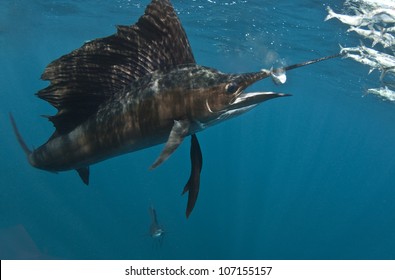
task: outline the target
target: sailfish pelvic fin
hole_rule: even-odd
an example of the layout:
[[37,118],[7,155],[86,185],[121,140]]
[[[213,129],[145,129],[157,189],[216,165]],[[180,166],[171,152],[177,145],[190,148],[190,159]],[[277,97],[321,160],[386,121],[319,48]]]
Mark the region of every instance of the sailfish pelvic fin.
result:
[[188,199],[186,211],[186,217],[188,218],[192,211],[196,203],[200,187],[200,175],[202,168],[202,162],[203,164],[201,149],[197,138],[195,134],[191,134],[191,146],[190,150],[191,166],[191,171],[189,179],[183,190],[182,194],[188,192]]

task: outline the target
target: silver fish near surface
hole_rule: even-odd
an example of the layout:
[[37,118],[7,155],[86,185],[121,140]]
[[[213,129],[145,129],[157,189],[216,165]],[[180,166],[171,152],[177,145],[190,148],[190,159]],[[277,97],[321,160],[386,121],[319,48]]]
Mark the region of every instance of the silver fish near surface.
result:
[[330,6],[327,6],[327,10],[328,14],[324,21],[326,21],[330,19],[335,18],[345,24],[352,26],[358,27],[372,25],[377,23],[390,24],[395,23],[395,11],[391,9],[386,9],[380,8],[372,10],[366,11],[361,12],[363,13],[358,13],[354,15],[342,14],[334,12]]
[[326,21],[335,18],[342,22],[343,23],[352,26],[365,26],[369,24],[370,22],[369,18],[368,18],[363,15],[353,15],[341,14],[334,12],[330,6],[327,6],[327,10],[328,14],[324,20]]
[[386,9],[390,9],[395,10],[395,1],[391,0],[346,0],[344,4],[344,5],[349,7],[352,8],[354,7],[357,11],[362,13],[366,13],[366,11],[373,10],[381,8]]
[[340,44],[340,54],[342,54],[344,58],[350,58],[362,64],[368,65],[370,67],[369,74],[374,70],[377,70],[381,72],[380,79],[381,82],[385,82],[384,81],[385,76],[395,74],[395,56],[367,47],[361,43],[359,47],[342,47]]
[[[117,33],[107,37],[88,41],[81,47],[51,62],[46,68],[41,78],[50,81],[50,85],[37,93],[38,97],[48,102],[58,110],[56,115],[48,117],[57,129],[46,143],[36,149],[30,150],[22,138],[16,126],[14,118],[10,115],[14,131],[31,165],[37,168],[53,172],[72,170],[76,170],[84,183],[89,184],[89,166],[109,158],[147,148],[162,143],[166,143],[162,152],[150,168],[155,168],[165,161],[177,148],[187,136],[191,136],[191,148],[190,152],[191,168],[190,177],[182,193],[188,193],[187,218],[193,210],[199,193],[202,164],[202,154],[196,133],[208,127],[241,114],[268,100],[289,96],[289,94],[270,92],[246,92],[247,88],[258,81],[266,78],[277,72],[263,69],[257,72],[234,74],[226,74],[212,68],[197,65],[194,58],[187,36],[169,0],[152,0],[145,12],[133,26],[117,26]],[[340,55],[334,55],[280,68],[286,71],[335,57]]]
[[[366,93],[371,93],[389,101],[395,101],[394,96],[393,89],[395,89],[395,41],[394,33],[395,29],[395,1],[391,0],[345,0],[343,11],[351,14],[337,14],[329,7],[327,7],[328,15],[326,19],[335,18],[339,19],[344,24],[351,25],[346,32],[354,32],[360,36],[361,45],[357,47],[344,47],[340,46],[340,54],[345,58],[349,58],[359,63],[366,65],[370,67],[369,74],[374,70],[378,70],[381,74],[379,80],[381,87],[368,89]],[[372,48],[366,47],[363,43],[364,39],[372,40]]]
[[395,91],[392,90],[387,87],[383,87],[379,88],[376,88],[368,89],[367,92],[378,96],[383,98],[383,99],[391,101],[395,101]]
[[[349,32],[354,32],[363,37],[372,40],[372,47],[379,43],[380,44],[385,48],[391,47],[391,46],[395,45],[395,37],[391,34],[387,32],[380,31],[372,29],[367,29],[359,28],[352,26],[346,31]],[[381,29],[384,30],[386,29]]]
[[274,83],[277,85],[280,85],[285,83],[287,78],[286,75],[286,71],[281,68],[277,69],[272,69],[270,70],[270,74]]
[[375,70],[380,69],[380,65],[376,62],[362,55],[356,54],[352,54],[348,53],[343,56],[345,58],[349,58],[359,63],[366,65],[370,67],[369,74]]
[[395,26],[390,26],[392,27],[387,27],[383,28],[381,32],[384,33],[395,33]]

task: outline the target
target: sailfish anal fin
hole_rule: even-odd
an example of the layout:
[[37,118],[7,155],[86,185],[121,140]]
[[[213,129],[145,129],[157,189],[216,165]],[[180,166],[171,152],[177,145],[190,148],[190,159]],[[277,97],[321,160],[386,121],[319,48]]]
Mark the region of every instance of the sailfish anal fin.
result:
[[179,146],[182,142],[183,140],[188,134],[189,129],[190,125],[190,121],[188,120],[182,120],[178,121],[175,121],[167,141],[164,148],[159,156],[151,166],[150,169],[154,169],[170,157],[170,156]]
[[188,199],[186,211],[186,217],[188,218],[192,211],[195,205],[198,195],[200,187],[200,175],[202,168],[202,162],[203,164],[201,149],[197,138],[195,134],[191,134],[191,146],[190,150],[191,166],[191,171],[189,179],[183,190],[182,194],[188,192]]
[[48,118],[57,127],[53,137],[67,133],[83,122],[98,110],[99,106],[115,93],[121,90],[131,82],[154,71],[171,69],[180,64],[194,64],[195,62],[190,45],[184,30],[169,0],[153,0],[147,7],[144,14],[135,25],[127,26],[118,26],[116,34],[103,38],[96,39],[86,43],[81,47],[63,56],[49,64],[42,75],[41,79],[50,81],[50,85],[37,93],[38,97],[45,100],[58,109],[57,114]]
[[87,185],[89,185],[89,176],[90,172],[89,171],[89,167],[81,167],[83,168],[76,169],[76,170],[80,177],[83,182]]

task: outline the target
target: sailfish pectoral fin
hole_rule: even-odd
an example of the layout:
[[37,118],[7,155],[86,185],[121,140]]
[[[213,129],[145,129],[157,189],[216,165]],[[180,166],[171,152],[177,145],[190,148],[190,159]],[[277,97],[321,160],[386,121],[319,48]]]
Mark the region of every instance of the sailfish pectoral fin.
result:
[[190,151],[191,165],[191,171],[189,179],[183,190],[182,194],[188,192],[188,199],[186,211],[186,217],[188,218],[192,211],[194,207],[197,200],[198,195],[200,186],[200,175],[202,167],[203,160],[202,159],[202,155],[199,143],[197,138],[195,134],[191,134],[191,147]]
[[169,158],[171,154],[175,151],[182,142],[185,137],[188,133],[190,125],[190,121],[186,120],[182,120],[178,121],[174,121],[174,124],[171,131],[167,142],[164,148],[159,156],[151,166],[150,168],[151,170],[155,168]]
[[82,167],[84,168],[80,168],[76,169],[76,170],[78,174],[82,180],[86,185],[89,185],[89,167]]

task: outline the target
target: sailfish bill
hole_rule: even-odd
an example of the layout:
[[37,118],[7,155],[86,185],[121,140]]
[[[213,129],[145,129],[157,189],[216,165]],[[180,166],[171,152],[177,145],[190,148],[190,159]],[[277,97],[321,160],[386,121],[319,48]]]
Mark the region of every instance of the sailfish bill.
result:
[[123,154],[165,143],[164,149],[150,168],[156,168],[165,161],[173,153],[186,137],[191,136],[191,175],[182,193],[188,192],[188,203],[186,212],[187,218],[195,206],[200,186],[200,175],[202,167],[202,152],[195,134],[210,126],[241,114],[268,100],[289,95],[284,93],[266,92],[244,92],[247,88],[258,81],[272,76],[278,70],[290,70],[324,60],[332,57],[313,60],[279,69],[237,74],[226,74],[212,68],[197,65],[194,58],[187,36],[169,0],[152,0],[141,17],[135,24],[128,26],[117,26],[117,32],[110,36],[89,41],[77,49],[51,62],[46,68],[41,78],[50,82],[48,86],[37,93],[38,97],[48,102],[57,109],[57,113],[47,118],[55,125],[55,131],[44,144],[31,151],[23,140],[11,115],[10,119],[19,143],[23,149],[31,165],[37,168],[53,172],[76,170],[84,183],[89,184],[90,166],[98,162]]

